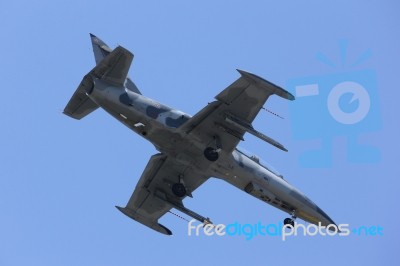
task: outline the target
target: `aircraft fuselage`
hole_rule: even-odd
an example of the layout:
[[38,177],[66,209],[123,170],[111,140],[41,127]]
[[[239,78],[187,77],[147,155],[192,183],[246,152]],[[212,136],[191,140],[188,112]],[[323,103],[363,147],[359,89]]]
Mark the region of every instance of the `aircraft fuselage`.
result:
[[236,148],[232,153],[221,152],[217,161],[211,162],[204,157],[203,152],[208,144],[192,135],[188,134],[179,129],[192,117],[182,112],[168,107],[156,101],[122,87],[111,86],[99,79],[95,79],[93,88],[87,96],[94,102],[122,123],[141,136],[155,145],[156,149],[174,158],[182,164],[199,171],[207,169],[205,175],[219,178],[265,202],[290,214],[295,210],[295,216],[315,224],[319,222],[325,226],[334,223],[319,207],[284,179],[260,163],[258,158],[249,156]]

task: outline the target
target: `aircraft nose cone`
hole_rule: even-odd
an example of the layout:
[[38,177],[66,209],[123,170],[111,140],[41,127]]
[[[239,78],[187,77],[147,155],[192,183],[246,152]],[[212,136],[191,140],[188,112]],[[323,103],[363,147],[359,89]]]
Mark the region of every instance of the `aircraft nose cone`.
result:
[[293,189],[290,194],[292,196],[299,201],[300,208],[299,206],[296,211],[296,216],[304,220],[316,225],[320,224],[326,227],[332,225],[328,228],[332,231],[336,229],[339,230],[337,225],[335,223],[327,214],[305,195],[299,191],[295,189]]
[[[320,216],[320,221],[322,226],[334,225],[334,227],[338,229],[338,227],[335,223],[322,209],[317,206],[316,205],[316,210],[317,212]],[[329,229],[331,230],[335,229],[330,227]]]

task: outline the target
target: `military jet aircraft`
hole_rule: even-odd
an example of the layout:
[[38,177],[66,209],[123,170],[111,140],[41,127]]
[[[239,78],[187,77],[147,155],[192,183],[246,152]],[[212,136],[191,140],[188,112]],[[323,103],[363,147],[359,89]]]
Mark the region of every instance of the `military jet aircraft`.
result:
[[97,37],[90,33],[95,59],[97,65],[84,77],[64,110],[65,114],[75,119],[81,119],[100,107],[136,133],[152,143],[159,152],[151,157],[133,193],[125,207],[116,207],[124,214],[142,224],[161,233],[168,235],[173,234],[169,229],[158,222],[159,218],[174,208],[203,223],[211,223],[211,220],[185,207],[182,200],[186,197],[192,197],[192,193],[201,185],[211,177],[219,178],[255,197],[291,215],[283,223],[293,225],[296,216],[315,225],[319,223],[323,226],[335,225],[331,218],[301,192],[290,184],[280,175],[261,162],[257,156],[252,156],[238,149],[237,144],[243,140],[244,133],[248,133],[282,150],[288,151],[283,145],[253,128],[252,122],[270,96],[276,95],[284,99],[295,100],[294,96],[280,87],[258,76],[242,70],[238,70],[240,77],[215,97],[215,101],[210,103],[193,116],[166,106],[143,95],[127,75],[134,55],[123,47],[119,46],[113,50]]

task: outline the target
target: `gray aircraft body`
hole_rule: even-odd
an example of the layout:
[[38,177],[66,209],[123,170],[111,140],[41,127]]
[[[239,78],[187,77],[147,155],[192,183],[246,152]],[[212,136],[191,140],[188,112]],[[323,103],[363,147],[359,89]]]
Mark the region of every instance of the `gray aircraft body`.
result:
[[130,199],[125,207],[117,207],[121,212],[133,219],[163,234],[172,235],[170,229],[158,223],[158,219],[173,208],[178,210],[205,224],[212,223],[209,219],[185,207],[182,200],[187,196],[192,197],[192,192],[211,177],[219,178],[263,201],[291,215],[283,223],[292,225],[296,216],[315,225],[319,223],[323,226],[336,225],[319,207],[296,188],[290,184],[280,175],[263,164],[258,157],[249,155],[236,147],[246,132],[263,140],[282,150],[287,151],[280,143],[254,129],[251,123],[271,95],[277,95],[285,99],[294,100],[294,96],[285,90],[253,74],[238,69],[240,77],[215,97],[216,100],[210,103],[192,117],[185,113],[168,107],[143,95],[127,75],[134,55],[120,45],[112,51],[103,41],[91,34],[91,39],[97,65],[84,77],[64,110],[64,114],[76,119],[80,119],[100,107],[135,132],[153,144],[159,152],[151,157]]

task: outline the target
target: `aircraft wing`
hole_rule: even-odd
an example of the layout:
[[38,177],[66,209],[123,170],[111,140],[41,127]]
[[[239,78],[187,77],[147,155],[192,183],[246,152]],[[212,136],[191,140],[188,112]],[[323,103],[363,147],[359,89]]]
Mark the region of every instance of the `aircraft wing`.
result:
[[160,153],[151,157],[132,195],[125,208],[116,207],[122,212],[129,217],[163,234],[171,235],[172,233],[168,228],[158,223],[159,218],[161,217],[172,208],[183,208],[182,199],[174,195],[171,188],[173,184],[180,182],[184,184],[189,193],[193,191],[208,179],[208,178],[181,164],[164,154]]
[[294,96],[282,88],[262,78],[250,73],[241,70],[237,70],[242,76],[215,97],[217,101],[211,103],[204,108],[183,125],[184,132],[195,135],[198,139],[206,144],[210,142],[216,136],[218,136],[222,150],[228,153],[232,152],[235,148],[240,140],[243,140],[243,135],[247,132],[283,150],[288,151],[280,143],[255,130],[251,124],[269,97],[274,94],[289,100],[294,100]]

